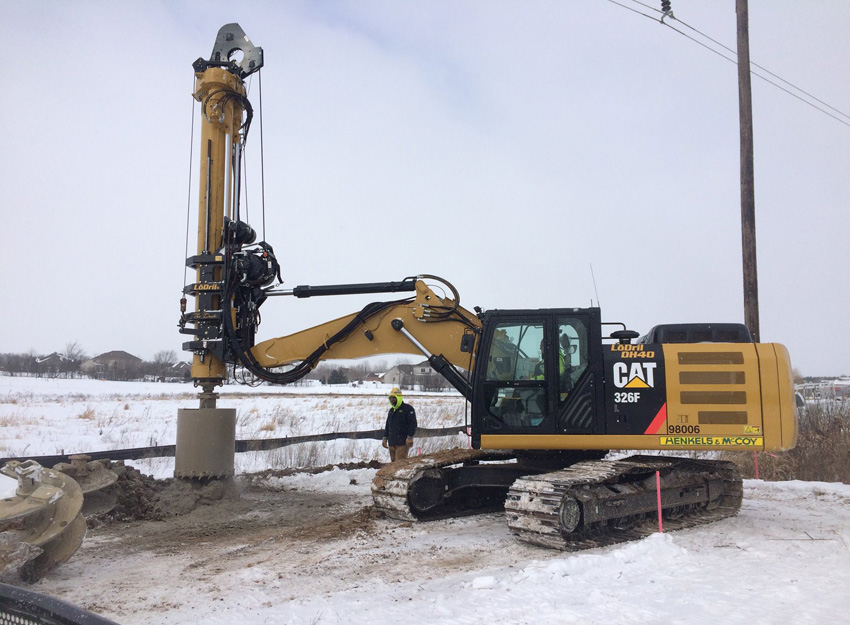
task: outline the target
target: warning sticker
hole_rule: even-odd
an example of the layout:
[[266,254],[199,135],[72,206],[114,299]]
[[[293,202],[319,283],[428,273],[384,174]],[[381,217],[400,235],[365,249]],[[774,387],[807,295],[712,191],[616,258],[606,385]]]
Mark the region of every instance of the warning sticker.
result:
[[763,437],[740,436],[724,437],[700,436],[662,436],[659,443],[663,446],[694,446],[717,447],[759,447],[763,446]]

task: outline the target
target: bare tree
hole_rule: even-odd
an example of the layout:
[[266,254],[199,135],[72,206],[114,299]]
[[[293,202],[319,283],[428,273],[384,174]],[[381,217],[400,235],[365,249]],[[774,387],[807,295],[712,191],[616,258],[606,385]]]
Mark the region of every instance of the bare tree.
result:
[[154,375],[165,378],[168,375],[169,371],[178,361],[178,360],[175,350],[164,350],[158,352],[155,354],[152,362]]
[[63,355],[69,361],[77,365],[88,359],[88,357],[85,351],[77,341],[73,341],[66,344]]
[[62,372],[66,375],[75,376],[79,376],[81,372],[80,365],[89,358],[85,351],[77,341],[73,341],[66,344],[64,351],[61,355],[64,360],[62,364]]

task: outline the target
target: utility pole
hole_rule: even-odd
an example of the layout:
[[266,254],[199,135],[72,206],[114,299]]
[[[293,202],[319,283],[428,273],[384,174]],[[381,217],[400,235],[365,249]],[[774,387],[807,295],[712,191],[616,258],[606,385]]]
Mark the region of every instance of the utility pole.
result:
[[760,342],[755,222],[752,104],[748,26],[748,0],[736,0],[737,26],[737,47],[739,92],[741,199],[744,308],[745,323],[750,330],[755,342]]

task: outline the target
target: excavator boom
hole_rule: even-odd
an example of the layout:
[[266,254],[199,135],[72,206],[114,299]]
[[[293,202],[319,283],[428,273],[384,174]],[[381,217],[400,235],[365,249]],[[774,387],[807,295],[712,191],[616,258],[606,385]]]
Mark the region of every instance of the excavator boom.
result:
[[[263,375],[261,371],[288,365],[300,366],[302,374],[309,371],[302,364],[308,362],[311,368],[324,359],[352,359],[381,354],[422,354],[432,360],[432,366],[443,374],[463,395],[471,398],[471,386],[457,369],[472,371],[475,366],[475,355],[481,323],[477,316],[461,307],[457,298],[440,297],[426,282],[424,277],[401,282],[346,285],[323,287],[298,287],[288,294],[303,297],[317,295],[336,295],[354,293],[414,290],[416,296],[408,299],[370,304],[361,311],[287,336],[266,340],[250,349],[250,359],[262,369],[255,374]],[[432,280],[437,280],[452,289],[448,283],[434,276],[426,276]]]

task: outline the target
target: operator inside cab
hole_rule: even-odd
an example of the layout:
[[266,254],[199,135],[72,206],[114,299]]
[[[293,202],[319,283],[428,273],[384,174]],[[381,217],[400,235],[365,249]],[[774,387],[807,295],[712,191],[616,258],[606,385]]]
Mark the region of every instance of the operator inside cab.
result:
[[559,343],[560,347],[559,352],[559,376],[560,398],[563,401],[574,386],[573,369],[571,356],[576,352],[576,346],[572,344],[570,337],[566,332],[560,335]]
[[[559,380],[560,400],[565,400],[568,394],[573,388],[574,384],[573,373],[573,368],[571,362],[571,356],[576,350],[576,346],[572,344],[568,333],[561,333],[559,340],[559,348],[558,352],[559,364]],[[545,346],[545,340],[541,340],[540,345],[540,361],[535,365],[534,374],[531,379],[540,380],[545,379],[545,368],[544,364]]]

